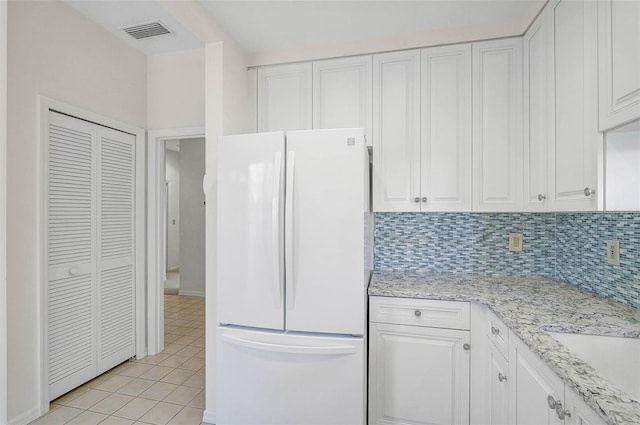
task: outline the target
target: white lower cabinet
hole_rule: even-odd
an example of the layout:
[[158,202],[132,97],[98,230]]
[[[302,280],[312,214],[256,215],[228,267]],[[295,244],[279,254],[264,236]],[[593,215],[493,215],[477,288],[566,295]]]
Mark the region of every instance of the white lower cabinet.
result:
[[[452,329],[391,323],[377,323],[378,313],[394,309],[393,298],[384,298],[385,305],[378,309],[372,304],[369,334],[369,424],[469,424],[469,411],[470,333],[468,329]],[[395,310],[399,313],[411,310],[409,320],[415,323],[415,318],[426,317],[425,325],[429,324],[429,300],[419,300],[421,305],[411,307],[402,302]],[[452,304],[460,304],[468,308],[468,303],[449,302]],[[380,297],[372,297],[373,304]]]
[[565,425],[605,425],[605,422],[581,399],[572,391],[568,388],[565,388],[565,404],[566,408],[565,415]]
[[507,360],[491,341],[488,346],[486,369],[488,376],[487,395],[488,399],[487,408],[487,419],[486,423],[494,425],[509,425],[509,407],[510,397],[508,364]]

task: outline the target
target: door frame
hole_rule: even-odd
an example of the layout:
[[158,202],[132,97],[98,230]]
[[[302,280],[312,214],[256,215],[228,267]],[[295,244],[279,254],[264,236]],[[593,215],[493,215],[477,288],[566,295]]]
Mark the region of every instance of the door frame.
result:
[[7,98],[7,2],[2,1],[0,5],[0,424],[7,424],[7,418],[7,328],[6,277],[6,174]]
[[45,234],[46,228],[44,208],[46,204],[45,181],[46,174],[42,171],[46,165],[46,148],[48,131],[49,111],[53,110],[70,116],[131,134],[135,136],[135,238],[134,242],[135,246],[135,354],[138,359],[147,356],[146,337],[146,302],[145,291],[146,287],[145,274],[146,249],[145,240],[146,198],[145,193],[146,163],[146,133],[144,129],[38,94],[38,110],[39,146],[40,150],[38,170],[40,174],[39,249],[40,257],[38,261],[39,266],[39,304],[40,342],[39,346],[40,368],[40,377],[39,402],[41,415],[49,410],[48,391],[48,379],[46,343],[47,339],[46,326],[46,303],[44,298],[45,290],[46,265],[44,261],[46,257]]
[[191,127],[148,131],[147,183],[147,263],[147,345],[148,355],[154,355],[164,350],[164,281],[166,277],[166,258],[165,254],[166,238],[165,232],[166,214],[165,208],[166,200],[165,186],[166,182],[165,157],[165,140],[180,139],[205,138],[205,127]]

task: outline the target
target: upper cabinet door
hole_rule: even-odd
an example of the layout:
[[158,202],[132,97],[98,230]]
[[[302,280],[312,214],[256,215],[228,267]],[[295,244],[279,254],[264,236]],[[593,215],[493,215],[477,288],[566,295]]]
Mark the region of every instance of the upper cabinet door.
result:
[[422,49],[421,69],[421,211],[471,211],[472,144],[472,118],[472,97],[471,44]]
[[371,146],[372,122],[372,56],[364,56],[332,60],[326,60],[313,63],[313,129],[342,128],[364,128],[367,144]]
[[373,85],[373,211],[420,211],[421,196],[420,189],[420,49],[376,55],[374,56]]
[[597,2],[562,1],[551,5],[552,28],[554,32],[553,75],[553,101],[550,105],[554,112],[553,116],[555,132],[551,138],[549,148],[550,208],[555,211],[568,210],[596,210],[598,203],[598,197],[602,196],[598,187],[598,150],[602,150],[602,134],[598,132],[597,121],[597,45],[596,41],[597,19]]
[[640,118],[640,2],[636,1],[616,0],[603,0],[598,2],[599,92],[600,97],[599,102],[599,129],[603,131],[620,125],[632,120]]
[[522,211],[523,155],[522,120],[522,38],[514,38],[473,44],[473,75],[474,79],[473,98],[473,160],[474,168],[473,207],[475,211]]
[[312,86],[311,82],[312,70],[312,63],[305,63],[268,67],[258,69],[258,131],[263,132],[287,130],[303,130],[312,128]]
[[550,58],[552,43],[549,16],[549,7],[538,17],[524,36],[524,180],[524,210],[529,211],[547,211],[549,207],[548,196],[548,152],[549,136],[553,129],[549,124],[551,120],[549,104],[551,100],[550,92],[551,88],[549,75],[552,71]]

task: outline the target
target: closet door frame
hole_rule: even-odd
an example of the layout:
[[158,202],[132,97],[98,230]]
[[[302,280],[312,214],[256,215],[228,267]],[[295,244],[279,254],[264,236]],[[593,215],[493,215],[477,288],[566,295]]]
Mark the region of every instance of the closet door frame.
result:
[[48,392],[47,323],[46,285],[47,281],[46,246],[46,185],[47,147],[50,110],[134,135],[135,139],[135,236],[134,240],[135,288],[135,355],[140,359],[147,355],[146,343],[145,248],[145,212],[146,134],[144,129],[50,98],[38,95],[39,118],[38,122],[39,146],[39,163],[35,172],[39,173],[40,186],[38,195],[40,200],[39,217],[39,246],[40,258],[38,258],[40,290],[39,302],[40,342],[38,353],[40,360],[40,376],[38,392],[41,415],[49,410]]

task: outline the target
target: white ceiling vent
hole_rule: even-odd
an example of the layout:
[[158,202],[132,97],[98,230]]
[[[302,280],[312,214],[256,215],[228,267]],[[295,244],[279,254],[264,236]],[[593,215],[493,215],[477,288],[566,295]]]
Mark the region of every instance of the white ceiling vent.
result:
[[153,22],[149,22],[126,27],[120,28],[135,39],[142,39],[170,34],[172,34],[172,31],[168,29],[165,25],[157,21]]

